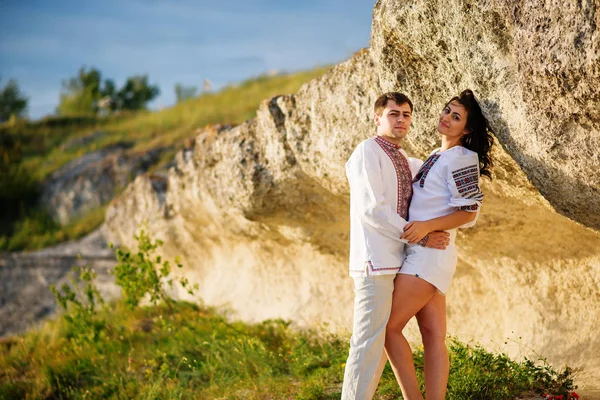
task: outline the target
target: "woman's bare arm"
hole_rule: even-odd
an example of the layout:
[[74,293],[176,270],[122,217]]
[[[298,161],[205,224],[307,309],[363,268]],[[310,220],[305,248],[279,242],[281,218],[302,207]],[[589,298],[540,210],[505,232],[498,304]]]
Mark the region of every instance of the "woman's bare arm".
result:
[[469,222],[473,221],[476,217],[477,213],[473,212],[459,210],[448,215],[425,221],[412,221],[407,224],[403,233],[400,239],[407,239],[411,243],[415,243],[421,240],[430,232],[447,230],[457,228]]

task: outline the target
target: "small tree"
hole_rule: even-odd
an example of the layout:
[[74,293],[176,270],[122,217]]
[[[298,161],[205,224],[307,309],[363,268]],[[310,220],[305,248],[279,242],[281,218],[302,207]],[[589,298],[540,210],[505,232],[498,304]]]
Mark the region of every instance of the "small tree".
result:
[[10,119],[12,115],[21,118],[26,114],[28,99],[20,90],[16,81],[12,79],[7,82],[5,87],[0,92],[0,122],[4,122]]
[[176,97],[176,102],[179,103],[185,100],[196,97],[198,90],[199,89],[195,86],[189,86],[187,87],[182,84],[178,83],[177,83],[174,88],[175,93]]
[[70,285],[64,283],[59,291],[53,284],[50,288],[60,306],[64,311],[63,317],[70,328],[70,335],[71,339],[80,342],[98,341],[106,327],[106,321],[98,313],[98,308],[104,305],[104,300],[93,281],[97,275],[90,267],[73,267],[69,275]]
[[129,77],[122,88],[117,92],[117,97],[121,103],[122,109],[129,110],[136,110],[145,109],[148,102],[152,100],[161,93],[157,85],[149,85],[147,75],[136,75],[138,76]]
[[114,81],[107,79],[102,82],[102,76],[99,70],[92,68],[88,70],[83,66],[78,72],[77,76],[63,82],[63,87],[57,112],[62,115],[98,113],[101,109],[105,112],[124,109],[129,110],[145,109],[148,102],[154,99],[160,92],[158,86],[149,84],[147,75],[140,75],[129,77],[121,89],[117,90]]
[[[120,249],[115,250],[118,262],[113,271],[117,285],[122,288],[125,303],[131,308],[135,308],[144,297],[148,296],[151,303],[156,304],[164,301],[172,312],[172,300],[165,291],[165,285],[172,287],[174,280],[170,278],[171,272],[171,263],[155,253],[157,248],[164,243],[158,239],[153,241],[143,227],[139,234],[134,236],[139,245],[136,253]],[[186,278],[179,278],[178,281],[191,295],[198,285],[191,286]],[[179,268],[183,268],[177,256],[174,264]]]
[[97,112],[97,103],[103,95],[103,91],[101,85],[101,72],[93,67],[88,70],[84,67],[81,67],[77,75],[62,83],[63,87],[60,96],[60,102],[56,112],[62,115],[82,114],[93,113]]

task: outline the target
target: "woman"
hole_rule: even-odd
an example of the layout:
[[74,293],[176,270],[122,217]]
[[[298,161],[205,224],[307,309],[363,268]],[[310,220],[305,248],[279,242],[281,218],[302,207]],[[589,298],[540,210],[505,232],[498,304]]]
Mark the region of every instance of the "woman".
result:
[[[481,175],[491,178],[490,168],[493,162],[489,153],[493,143],[492,132],[471,90],[465,90],[457,97],[452,98],[444,107],[440,116],[437,129],[442,136],[442,146],[426,160],[413,181],[413,195],[409,211],[409,222],[402,237],[413,243],[406,246],[406,259],[395,281],[391,316],[387,325],[385,348],[405,400],[423,399],[417,380],[410,346],[401,331],[412,317],[416,316],[423,339],[425,358],[425,387],[428,400],[444,399],[449,373],[449,360],[445,342],[446,332],[446,309],[445,294],[449,286],[456,267],[457,255],[454,243],[456,228],[474,226],[483,198],[478,181]],[[415,244],[427,239],[427,233],[438,230],[450,231],[450,245],[444,250],[434,250]]]

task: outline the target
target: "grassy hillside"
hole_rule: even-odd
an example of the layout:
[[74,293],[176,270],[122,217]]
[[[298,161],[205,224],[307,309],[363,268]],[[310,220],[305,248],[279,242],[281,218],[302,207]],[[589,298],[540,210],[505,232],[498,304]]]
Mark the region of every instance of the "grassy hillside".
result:
[[[0,215],[0,251],[33,250],[82,236],[100,225],[104,217],[104,207],[95,210],[64,227],[59,226],[42,210],[36,206],[41,184],[47,176],[69,162],[87,153],[105,148],[118,143],[129,143],[132,147],[127,151],[139,153],[158,147],[166,148],[156,169],[168,163],[177,151],[182,148],[185,139],[194,136],[195,130],[209,124],[239,124],[253,117],[260,102],[276,95],[294,93],[305,83],[325,73],[329,68],[318,68],[314,70],[285,75],[263,76],[248,80],[238,85],[229,86],[218,92],[205,94],[160,111],[152,112],[127,113],[103,118],[84,117],[70,118],[49,118],[30,123],[21,121],[13,125],[5,124],[0,126],[0,208],[9,211]],[[77,141],[98,131],[104,133],[92,141]]]
[[[105,322],[96,338],[83,340],[65,320],[47,324],[44,329],[0,343],[0,399],[119,398],[135,399],[339,399],[347,350],[347,339],[312,331],[299,332],[290,328],[290,323],[280,320],[270,320],[255,324],[232,322],[212,309],[185,303],[176,303],[172,314],[164,307],[146,307],[131,312],[119,304],[109,313],[103,315]],[[451,358],[451,373],[447,399],[514,399],[525,393],[563,393],[572,388],[570,372],[557,373],[541,361],[514,362],[504,355],[492,354],[479,347],[450,340]],[[401,394],[389,366],[384,373],[376,399],[397,399]],[[423,384],[423,351],[418,348],[414,355],[420,381]]]

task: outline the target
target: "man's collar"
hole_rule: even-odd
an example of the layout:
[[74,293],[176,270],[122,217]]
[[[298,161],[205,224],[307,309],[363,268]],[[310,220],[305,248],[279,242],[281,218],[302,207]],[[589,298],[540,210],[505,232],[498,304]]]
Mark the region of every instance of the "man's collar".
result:
[[374,140],[375,139],[380,145],[383,145],[396,150],[399,149],[401,149],[401,146],[391,142],[391,141],[388,140],[381,136],[375,136]]

